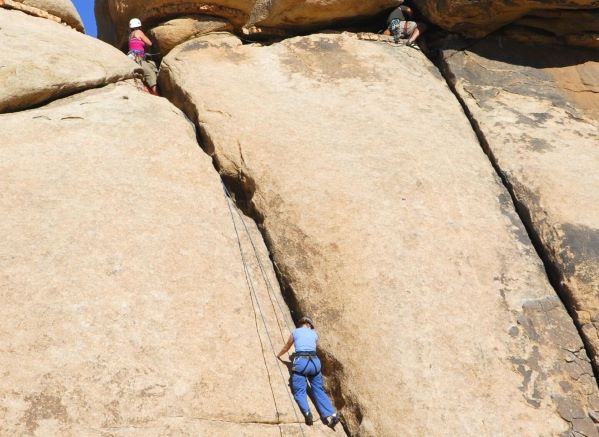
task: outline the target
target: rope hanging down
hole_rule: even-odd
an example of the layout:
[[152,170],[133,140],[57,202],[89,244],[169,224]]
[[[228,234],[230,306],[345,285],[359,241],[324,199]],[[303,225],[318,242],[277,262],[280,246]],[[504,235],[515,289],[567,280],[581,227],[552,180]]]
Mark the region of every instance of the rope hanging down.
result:
[[[238,211],[237,212],[239,217],[240,217],[246,233],[248,235],[250,243],[253,249],[254,254],[267,287],[269,299],[273,308],[281,336],[284,342],[288,339],[283,335],[275,307],[274,309],[273,298],[275,300],[288,332],[293,332],[293,327],[289,323],[287,318],[285,317],[285,313],[274,289],[267,273],[263,265],[258,251],[245,222]],[[231,197],[225,186],[224,188],[230,199]]]
[[[230,193],[222,181],[221,182],[227,204],[234,228],[248,286],[252,303],[257,302],[253,310],[258,309],[272,352],[272,356],[276,358],[276,352],[261,305],[252,280],[248,264],[243,249],[239,232],[231,204],[233,201]],[[261,273],[267,286],[267,292],[272,305],[271,289],[284,318],[284,313],[278,300],[261,261],[256,247],[240,212],[235,208],[237,214],[243,225],[248,238],[253,248],[254,254],[259,264]],[[290,401],[292,409],[301,432],[302,436],[305,437],[304,431],[295,407],[293,399],[288,387],[287,381],[277,360],[276,365],[278,369]],[[281,417],[279,411],[276,401],[275,395],[271,383],[271,391],[277,414],[277,417]],[[264,354],[264,349],[262,348],[267,373],[270,382],[270,375]],[[275,309],[275,317],[282,335],[281,329]],[[289,328],[286,319],[284,324]]]

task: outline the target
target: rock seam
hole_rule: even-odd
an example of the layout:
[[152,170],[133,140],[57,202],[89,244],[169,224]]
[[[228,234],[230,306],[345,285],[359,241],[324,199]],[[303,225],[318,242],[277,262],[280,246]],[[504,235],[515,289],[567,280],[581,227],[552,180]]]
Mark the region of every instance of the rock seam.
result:
[[[291,285],[282,273],[272,255],[272,244],[262,224],[264,219],[259,211],[252,207],[251,200],[255,191],[255,181],[240,168],[236,177],[226,176],[221,171],[221,165],[214,151],[214,147],[210,142],[210,138],[202,127],[198,118],[198,112],[185,90],[173,83],[177,90],[173,90],[167,95],[162,96],[167,99],[184,113],[196,128],[196,140],[202,151],[211,157],[214,168],[226,189],[231,194],[231,198],[236,208],[249,218],[254,221],[261,235],[278,282],[284,302],[290,313],[294,323],[301,317],[302,311]],[[352,397],[344,396],[342,385],[336,376],[336,370],[342,366],[330,352],[319,347],[319,355],[323,364],[323,373],[326,377],[326,386],[334,404],[339,411],[343,408],[353,410],[353,414],[361,420],[363,415],[359,405],[354,403],[347,403]],[[342,419],[340,423],[346,435],[352,435]],[[170,74],[167,68],[163,73]]]

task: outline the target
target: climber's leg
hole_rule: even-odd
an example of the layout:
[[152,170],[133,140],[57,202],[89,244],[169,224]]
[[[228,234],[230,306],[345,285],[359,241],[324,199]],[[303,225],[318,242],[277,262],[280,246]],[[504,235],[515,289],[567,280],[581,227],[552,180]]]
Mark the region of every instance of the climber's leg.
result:
[[415,28],[414,32],[413,32],[408,41],[408,45],[413,43],[417,40],[420,35],[420,30],[417,28]]
[[305,376],[294,372],[291,377],[291,384],[294,397],[300,409],[305,416],[310,410],[307,397],[307,381]]
[[426,24],[420,22],[416,22],[415,24],[414,22],[414,27],[408,41],[408,45],[414,43],[426,30],[427,29]]
[[154,62],[144,60],[140,63],[143,70],[144,76],[144,81],[150,90],[152,94],[156,94],[157,78],[158,72],[158,68]]
[[322,419],[335,415],[336,412],[324,388],[324,379],[321,372],[320,372],[315,375],[309,377],[313,398],[316,407]]

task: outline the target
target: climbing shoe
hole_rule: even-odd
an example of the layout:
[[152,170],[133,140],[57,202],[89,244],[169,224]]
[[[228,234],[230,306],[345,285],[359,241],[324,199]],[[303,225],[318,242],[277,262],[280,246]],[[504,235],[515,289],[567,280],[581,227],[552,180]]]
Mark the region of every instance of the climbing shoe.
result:
[[413,42],[409,43],[406,43],[406,46],[413,48],[417,50],[421,50],[417,43]]
[[305,424],[309,426],[311,426],[313,423],[313,417],[311,412],[309,411],[304,413],[305,420]]
[[338,414],[335,414],[329,417],[328,426],[332,429],[334,429],[336,425],[340,422],[340,420],[337,415]]

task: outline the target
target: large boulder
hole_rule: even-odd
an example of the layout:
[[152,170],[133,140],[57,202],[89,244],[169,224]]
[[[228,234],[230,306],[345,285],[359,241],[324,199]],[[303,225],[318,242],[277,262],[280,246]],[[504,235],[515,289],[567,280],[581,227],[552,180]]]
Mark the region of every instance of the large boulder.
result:
[[[287,334],[278,327],[290,318],[281,307],[266,303],[282,297],[276,286],[267,290],[260,280],[262,268],[272,283],[276,283],[267,252],[254,225],[244,232],[240,216],[228,204],[209,157],[198,148],[193,125],[166,100],[155,98],[124,83],[59,100],[42,108],[0,116],[0,207],[2,211],[0,257],[0,352],[0,390],[0,435],[78,436],[85,435],[137,436],[228,435],[260,436],[301,435],[299,417],[288,392],[286,368],[276,360],[265,329],[279,347]],[[249,269],[244,269],[231,213],[236,223]],[[325,435],[327,428],[319,425],[311,431],[303,427],[306,435]],[[256,292],[248,288],[248,274]]]
[[598,435],[589,415],[598,405],[596,381],[577,330],[551,285],[506,191],[483,152],[468,121],[440,74],[419,51],[378,42],[361,41],[349,35],[328,34],[296,38],[268,46],[244,45],[234,36],[216,35],[197,38],[175,48],[164,60],[160,81],[163,91],[199,125],[204,149],[212,155],[222,176],[237,193],[239,204],[260,223],[281,278],[297,312],[312,313],[322,334],[322,351],[337,399],[351,434],[364,436],[483,435],[529,436],[550,435]]
[[231,24],[226,20],[222,18],[206,16],[195,16],[186,16],[173,19],[160,24],[152,28],[150,35],[158,44],[156,49],[163,57],[167,54],[176,46],[188,40],[203,34],[219,31],[229,31],[233,30]]
[[77,11],[71,0],[0,0],[0,6],[22,10],[31,14],[59,20],[80,31],[83,31],[83,24]]
[[[525,16],[530,15],[537,18],[535,27],[541,27],[553,33],[562,28],[562,24],[555,22],[567,20],[571,26],[576,27],[580,21],[587,22],[590,18],[593,24],[591,30],[599,31],[599,13],[595,13],[590,16],[589,12],[599,9],[597,2],[592,0],[554,0],[550,1],[536,0],[519,1],[505,0],[484,0],[480,1],[464,0],[414,0],[414,3],[428,20],[447,30],[458,32],[466,36],[477,38],[487,35],[505,25]],[[573,34],[589,30],[583,28],[575,28]],[[564,12],[568,15],[557,15],[557,20],[555,13],[560,14]],[[547,11],[554,15],[546,16]],[[541,26],[541,21],[547,24]]]
[[513,193],[536,238],[550,270],[577,320],[589,346],[595,365],[599,367],[599,239],[599,148],[599,60],[594,52],[547,46],[528,46],[490,37],[464,50],[447,49],[443,51],[447,73],[471,114],[489,151]]
[[399,4],[401,0],[317,0],[313,1],[283,0],[219,0],[208,3],[200,1],[177,0],[173,1],[157,0],[131,1],[119,0],[99,0],[95,3],[99,38],[119,47],[126,43],[129,18],[138,17],[145,23],[147,28],[151,28],[171,19],[192,14],[219,17],[229,22],[235,29],[263,27],[279,29],[283,28],[298,31],[323,27],[346,20],[353,20],[359,17],[372,17],[383,11]]
[[3,44],[2,63],[0,70],[0,113],[22,109],[86,89],[133,77],[137,66],[124,55],[110,46],[50,20],[34,17],[19,11],[0,8],[0,38]]

